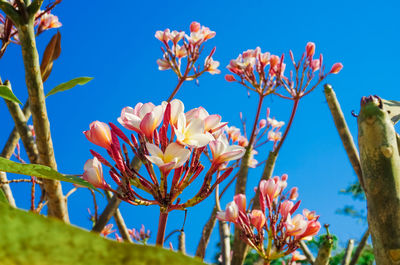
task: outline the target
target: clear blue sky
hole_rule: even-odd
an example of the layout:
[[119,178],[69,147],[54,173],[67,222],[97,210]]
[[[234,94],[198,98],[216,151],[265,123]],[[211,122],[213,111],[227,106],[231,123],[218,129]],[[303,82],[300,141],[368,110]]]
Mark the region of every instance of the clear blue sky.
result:
[[[47,103],[59,172],[81,174],[85,161],[90,158],[89,149],[102,150],[87,141],[82,133],[93,120],[115,123],[123,107],[151,101],[157,104],[166,99],[176,85],[176,76],[170,71],[158,72],[156,61],[161,55],[159,41],[153,37],[155,32],[166,28],[189,31],[189,24],[195,20],[217,32],[216,37],[208,42],[207,48],[217,47],[214,59],[221,62],[222,75],[205,75],[200,78],[200,86],[186,82],[176,97],[185,102],[186,110],[202,105],[211,113],[218,113],[232,125],[240,126],[239,111],[243,112],[249,123],[253,122],[257,98],[254,94],[248,98],[244,87],[224,81],[224,74],[228,73],[225,66],[242,51],[260,46],[262,50],[279,55],[292,49],[297,58],[302,53],[307,42],[312,41],[316,43],[316,54],[323,53],[325,62],[328,67],[337,62],[342,62],[344,67],[341,73],[327,78],[336,91],[354,138],[357,134],[356,119],[350,115],[351,110],[359,111],[360,96],[376,94],[386,99],[399,99],[397,79],[400,41],[398,31],[400,24],[398,17],[399,5],[397,1],[276,1],[117,1],[64,1],[54,11],[62,23],[62,52],[45,87],[46,92],[60,83],[79,76],[91,76],[96,78],[88,84],[49,98]],[[315,210],[321,215],[320,222],[331,224],[331,231],[340,237],[342,247],[348,238],[359,239],[366,226],[349,218],[335,214],[335,210],[353,202],[349,197],[338,194],[339,190],[354,182],[356,177],[349,163],[335,128],[322,92],[322,86],[301,101],[298,113],[286,142],[281,150],[275,171],[276,175],[289,174],[289,186],[298,186],[303,207]],[[0,63],[0,74],[3,80],[10,79],[15,93],[23,102],[27,98],[20,47],[11,44]],[[187,251],[193,254],[199,240],[201,230],[209,215],[214,199],[210,198],[198,206],[189,209],[186,227]],[[123,203],[120,208],[129,227],[139,228],[142,223],[153,231],[151,242],[155,241],[158,219],[158,207],[135,207]],[[89,229],[87,208],[94,209],[89,191],[82,189],[70,197],[69,204],[71,223]],[[271,96],[266,101],[262,116],[267,106],[271,108],[272,115],[287,122],[290,112],[290,102]],[[0,147],[4,144],[13,125],[4,102],[0,103],[2,126],[0,133]],[[29,208],[29,184],[12,184],[18,206]],[[172,212],[168,221],[167,232],[180,228],[183,217],[183,212]],[[253,196],[253,189],[260,176],[261,169],[251,170],[247,189],[249,198]],[[41,34],[38,40],[40,55],[55,30]],[[218,236],[217,231],[212,237],[207,254],[207,261],[212,261]],[[260,162],[268,156],[265,149],[256,157]],[[232,191],[223,198],[223,205],[232,199]],[[104,199],[100,199],[100,212],[105,205]],[[63,186],[65,193],[72,187],[68,184]],[[177,241],[175,236],[171,243],[177,248]]]

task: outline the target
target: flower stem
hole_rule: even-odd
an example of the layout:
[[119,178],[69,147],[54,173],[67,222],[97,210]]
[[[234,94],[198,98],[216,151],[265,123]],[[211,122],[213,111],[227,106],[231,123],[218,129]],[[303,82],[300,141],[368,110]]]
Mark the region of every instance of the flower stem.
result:
[[294,118],[297,110],[300,98],[295,98],[294,101],[294,106],[293,104],[291,115],[288,124],[280,141],[278,145],[274,151],[277,155],[278,154],[280,149],[283,144],[286,137],[290,129]]
[[169,212],[164,210],[160,209],[160,212],[158,229],[156,241],[156,245],[159,246],[163,246],[164,242],[165,231],[166,227],[167,220]]

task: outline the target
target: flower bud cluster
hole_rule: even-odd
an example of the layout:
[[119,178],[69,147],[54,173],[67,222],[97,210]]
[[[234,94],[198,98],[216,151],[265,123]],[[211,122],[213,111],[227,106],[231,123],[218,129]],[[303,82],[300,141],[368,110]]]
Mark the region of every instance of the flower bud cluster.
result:
[[[319,216],[315,212],[304,209],[302,214],[295,214],[301,202],[297,200],[298,195],[296,186],[288,192],[284,194],[287,184],[287,175],[285,174],[280,177],[277,176],[268,180],[262,180],[259,186],[260,194],[259,199],[260,205],[260,209],[246,210],[246,199],[245,195],[241,194],[234,196],[234,200],[227,204],[225,211],[216,213],[218,219],[234,223],[236,227],[240,229],[240,234],[243,241],[256,250],[264,259],[269,261],[280,258],[294,252],[299,246],[300,240],[311,240],[313,236],[319,232],[321,226],[318,220]],[[266,240],[267,246],[263,245]]]
[[[216,33],[207,27],[201,25],[197,22],[192,22],[190,26],[190,35],[182,31],[171,31],[167,29],[163,31],[157,31],[155,37],[163,43],[162,52],[163,50],[163,55],[162,59],[158,59],[157,62],[159,70],[165,70],[172,69],[177,74],[179,78],[184,78],[186,80],[191,80],[195,79],[205,72],[212,74],[218,74],[221,72],[218,68],[220,63],[218,61],[214,61],[212,57],[215,51],[215,47],[205,59],[202,69],[195,67],[195,63],[199,58],[204,46],[203,44],[208,40],[214,37]],[[181,73],[182,58],[186,58],[186,69]],[[189,74],[193,69],[193,74]]]
[[[243,85],[248,89],[252,90],[264,96],[272,93],[287,99],[298,99],[314,90],[329,74],[338,74],[344,66],[340,63],[335,63],[328,73],[324,73],[325,67],[323,64],[323,57],[321,53],[318,58],[314,58],[315,50],[315,44],[309,41],[301,58],[297,63],[295,60],[292,51],[289,52],[292,63],[295,71],[290,71],[289,77],[285,76],[286,65],[284,62],[284,55],[280,56],[272,55],[268,52],[262,53],[259,47],[253,50],[248,50],[239,55],[235,60],[231,60],[227,68],[235,75],[229,74],[224,77],[229,82],[237,82]],[[277,92],[278,88],[284,88],[289,94],[289,96],[284,95]],[[309,89],[309,87],[315,76],[315,72],[319,72],[315,82]]]
[[[107,124],[97,121],[91,123],[90,130],[84,132],[87,139],[93,143],[106,149],[108,154],[115,163],[110,163],[100,154],[92,150],[94,158],[87,161],[85,165],[83,178],[96,187],[115,192],[119,198],[133,204],[149,205],[156,204],[168,211],[175,209],[184,209],[197,204],[209,196],[216,186],[230,175],[234,167],[228,165],[228,161],[237,161],[243,156],[245,149],[239,145],[229,145],[224,130],[227,123],[221,121],[221,116],[215,114],[211,115],[202,107],[197,108],[184,112],[184,104],[176,99],[157,106],[152,103],[139,103],[134,107],[124,107],[118,120],[121,125],[134,133],[129,138],[115,125],[109,122],[110,128]],[[201,155],[206,151],[208,146],[211,153],[211,164],[204,177],[202,186],[196,195],[184,203],[178,198],[186,187],[192,183],[205,168],[201,162]],[[129,147],[137,158],[144,164],[148,177],[144,177],[131,164],[128,153]],[[109,174],[119,187],[120,192],[113,189],[105,182],[101,164],[109,167]],[[153,198],[145,198],[138,194],[138,189],[147,193]],[[158,168],[160,173],[156,174],[154,166]],[[213,174],[217,176],[212,185]],[[121,148],[120,141],[124,142]]]

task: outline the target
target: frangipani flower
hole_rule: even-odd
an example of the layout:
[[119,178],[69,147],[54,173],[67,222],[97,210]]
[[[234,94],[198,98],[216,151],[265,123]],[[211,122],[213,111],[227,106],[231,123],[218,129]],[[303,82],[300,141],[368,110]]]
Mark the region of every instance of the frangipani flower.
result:
[[291,262],[292,261],[299,261],[307,259],[305,258],[307,257],[301,254],[297,251],[294,251],[292,254]]
[[214,61],[212,57],[206,57],[205,62],[205,67],[206,71],[210,73],[211,74],[219,74],[221,72],[218,68],[220,64],[218,61]]
[[271,203],[277,196],[278,196],[281,191],[281,188],[278,182],[277,184],[273,179],[269,179],[267,180],[262,180],[260,183],[260,192],[265,196],[269,197]]
[[54,15],[49,13],[46,13],[40,17],[40,20],[38,28],[38,33],[40,33],[48,29],[54,28],[58,28],[62,26],[62,25],[59,21],[57,16]]
[[197,22],[192,22],[190,26],[190,30],[191,30],[190,36],[186,35],[185,36],[189,43],[194,44],[200,44],[203,42],[207,41],[207,40],[212,38],[215,37],[216,33],[215,32],[210,30],[208,27],[202,26]]
[[209,133],[205,131],[205,121],[199,118],[194,118],[187,124],[185,114],[181,113],[178,118],[177,125],[175,132],[178,142],[185,145],[197,147],[202,147],[206,145],[211,141],[215,138]]
[[100,234],[104,236],[105,237],[106,237],[110,234],[114,233],[117,230],[112,230],[113,226],[113,224],[109,224],[107,225],[106,225],[103,229]]
[[262,230],[265,224],[266,220],[264,213],[260,210],[252,210],[251,214],[250,215],[250,221],[253,226],[256,227],[257,230],[260,231]]
[[306,229],[298,238],[304,240],[312,240],[312,237],[318,233],[321,227],[321,224],[316,220],[311,220],[313,221],[308,221],[308,223]]
[[221,116],[216,114],[211,115],[202,107],[192,109],[185,114],[188,124],[192,120],[197,118],[203,120],[205,124],[205,129],[204,127],[205,132],[209,132],[213,133],[223,128],[227,123],[221,123]]
[[297,236],[301,235],[306,231],[308,224],[303,215],[299,214],[298,214],[292,218],[290,214],[287,217],[285,224],[286,229],[286,233],[291,236]]
[[102,122],[98,121],[95,121],[90,124],[90,130],[86,131],[83,132],[88,140],[93,143],[107,149],[110,149],[111,143],[112,142],[111,133],[110,129],[108,125]]
[[224,135],[221,135],[218,139],[210,142],[209,145],[211,150],[213,161],[214,164],[219,165],[226,162],[233,160],[236,160],[240,158],[244,155],[245,149],[244,147],[237,145],[229,145],[228,141]]
[[[174,126],[178,125],[177,124],[178,118],[181,113],[184,113],[184,106],[183,102],[178,99],[175,99],[170,102],[171,109],[170,124]],[[164,101],[162,103],[163,109],[165,112],[166,105],[167,107],[168,102]]]
[[283,126],[284,126],[285,122],[281,121],[277,121],[277,120],[273,118],[269,118],[268,116],[267,120],[268,124],[273,128],[279,128]]
[[151,139],[154,131],[160,124],[162,120],[163,116],[163,106],[155,106],[152,102],[143,104],[139,102],[134,109],[130,107],[126,107],[122,109],[121,115],[118,119],[118,121],[121,125],[130,130],[133,130],[137,132],[142,133],[149,139]]
[[102,166],[98,159],[95,156],[93,159],[88,159],[84,166],[84,168],[83,179],[90,183],[91,184],[95,187],[100,188],[107,188],[108,186],[105,181],[103,175]]
[[157,165],[164,173],[168,173],[172,169],[180,167],[187,161],[190,155],[191,151],[187,149],[183,146],[172,141],[167,147],[164,152],[156,145],[150,143],[146,143],[146,147],[150,155],[150,156],[146,155],[146,158],[151,162]]
[[239,209],[237,205],[234,201],[232,201],[226,205],[225,211],[221,211],[217,212],[217,219],[223,221],[231,222],[235,223],[237,220],[239,216]]

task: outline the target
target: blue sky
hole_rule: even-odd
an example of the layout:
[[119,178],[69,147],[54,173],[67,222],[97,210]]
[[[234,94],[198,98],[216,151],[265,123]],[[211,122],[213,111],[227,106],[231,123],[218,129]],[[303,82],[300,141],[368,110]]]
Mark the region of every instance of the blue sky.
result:
[[[356,118],[351,116],[351,110],[358,112],[361,96],[376,94],[386,99],[398,99],[398,84],[396,77],[398,67],[400,40],[398,33],[400,23],[398,19],[399,4],[395,1],[376,2],[372,1],[158,1],[126,1],[115,3],[108,1],[64,1],[54,11],[62,23],[62,52],[45,87],[46,92],[58,84],[79,76],[90,76],[95,78],[88,84],[49,98],[47,103],[59,172],[76,174],[83,172],[83,165],[90,156],[89,149],[101,150],[86,140],[82,132],[95,120],[115,123],[123,107],[151,101],[158,104],[169,96],[178,81],[171,71],[158,72],[156,60],[161,57],[160,44],[154,37],[155,31],[167,28],[188,31],[191,21],[197,21],[217,32],[216,37],[208,42],[206,52],[217,46],[214,59],[221,62],[222,74],[213,76],[206,74],[201,77],[199,87],[192,82],[185,83],[177,96],[185,103],[186,109],[202,106],[212,113],[218,113],[231,125],[240,126],[239,111],[252,124],[258,98],[253,93],[249,99],[245,89],[239,85],[225,81],[226,65],[242,51],[260,46],[263,52],[268,51],[279,55],[292,49],[297,59],[301,55],[307,42],[316,42],[316,54],[322,53],[328,69],[334,62],[343,62],[344,68],[339,75],[330,76],[327,81],[334,87],[353,135],[357,136]],[[302,100],[292,129],[279,155],[275,171],[276,175],[289,174],[289,187],[298,186],[303,207],[315,210],[321,215],[320,222],[331,224],[331,231],[340,237],[342,246],[348,238],[359,239],[366,226],[348,217],[335,214],[336,209],[352,203],[362,208],[364,205],[338,193],[356,178],[337,134],[321,86]],[[0,63],[0,74],[3,80],[10,79],[14,92],[22,102],[27,98],[20,47],[11,44]],[[209,215],[214,201],[212,196],[203,203],[189,210],[186,225],[187,251],[193,254],[199,240],[201,230]],[[158,207],[134,207],[123,202],[121,210],[128,226],[138,228],[143,224],[154,232],[150,242],[155,241],[158,219]],[[93,208],[89,191],[82,189],[70,197],[69,204],[71,223],[89,229],[87,208]],[[276,97],[268,97],[261,115],[270,106],[272,115],[287,122],[290,112],[290,102]],[[0,146],[4,145],[12,126],[12,120],[4,103],[0,103],[0,111],[3,125],[0,134]],[[29,208],[29,184],[12,184],[18,206]],[[167,232],[180,228],[183,218],[183,212],[172,212],[168,221]],[[261,173],[261,168],[250,171],[247,193],[250,198]],[[40,55],[56,30],[43,33],[37,40]],[[209,246],[206,260],[212,261],[218,236],[216,231]],[[233,190],[222,199],[223,205],[232,199]],[[263,150],[257,158],[260,162],[267,157],[267,150]],[[103,199],[99,199],[100,212],[105,203]],[[68,191],[72,185],[66,184],[63,191]],[[177,242],[175,237],[172,242],[176,248]]]

